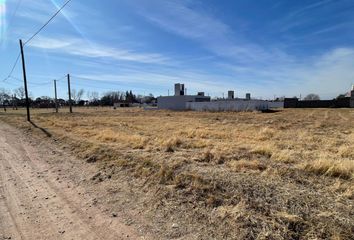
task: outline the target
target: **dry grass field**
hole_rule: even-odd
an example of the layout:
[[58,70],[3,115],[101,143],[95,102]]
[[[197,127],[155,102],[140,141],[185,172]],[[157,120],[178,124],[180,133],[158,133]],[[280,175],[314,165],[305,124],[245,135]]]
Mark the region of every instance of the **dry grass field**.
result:
[[[109,186],[111,191],[98,200],[117,205],[117,209],[132,208],[151,221],[161,238],[212,239],[353,239],[354,233],[354,109],[293,109],[270,113],[249,112],[245,113],[226,113],[147,111],[136,109],[86,109],[82,108],[71,115],[63,112],[58,114],[35,111],[32,118],[37,128],[25,122],[24,111],[10,111],[0,114],[0,119],[41,137],[50,136],[62,147],[82,158],[99,166],[101,172],[96,176],[97,185]],[[114,179],[119,181],[109,185]]]

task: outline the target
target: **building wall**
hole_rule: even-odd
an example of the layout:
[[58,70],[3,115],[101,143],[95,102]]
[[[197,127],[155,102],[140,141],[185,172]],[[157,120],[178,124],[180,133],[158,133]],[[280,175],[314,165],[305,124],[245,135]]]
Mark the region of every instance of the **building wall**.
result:
[[284,102],[268,102],[269,109],[270,108],[284,108]]
[[269,106],[267,101],[257,100],[252,100],[248,101],[244,100],[236,100],[234,101],[225,101],[203,102],[187,102],[186,105],[187,109],[191,110],[200,111],[246,111],[265,110],[269,109]]
[[186,110],[186,104],[187,102],[198,101],[198,102],[205,101],[209,101],[210,103],[210,97],[200,96],[167,96],[163,97],[158,97],[157,100],[157,105],[159,109],[174,110]]
[[296,98],[286,98],[284,102],[284,107],[287,108],[346,108],[351,107],[351,99],[349,98],[343,98],[331,100],[318,100],[304,101],[300,101]]

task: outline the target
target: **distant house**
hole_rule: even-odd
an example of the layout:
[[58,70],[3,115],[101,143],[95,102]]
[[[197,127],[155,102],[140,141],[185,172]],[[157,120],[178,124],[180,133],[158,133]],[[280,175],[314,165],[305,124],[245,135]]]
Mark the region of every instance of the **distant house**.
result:
[[131,103],[123,102],[118,102],[114,103],[114,108],[121,108],[132,107],[132,104]]

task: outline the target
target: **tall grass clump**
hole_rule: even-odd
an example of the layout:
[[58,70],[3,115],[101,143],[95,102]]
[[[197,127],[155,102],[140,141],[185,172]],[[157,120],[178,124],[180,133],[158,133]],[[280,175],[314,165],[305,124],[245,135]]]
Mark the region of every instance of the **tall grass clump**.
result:
[[332,159],[321,158],[313,162],[309,162],[302,165],[302,169],[308,172],[313,173],[319,175],[323,175],[333,177],[337,177],[345,179],[353,179],[354,177],[354,161],[350,160],[340,159],[342,160]]

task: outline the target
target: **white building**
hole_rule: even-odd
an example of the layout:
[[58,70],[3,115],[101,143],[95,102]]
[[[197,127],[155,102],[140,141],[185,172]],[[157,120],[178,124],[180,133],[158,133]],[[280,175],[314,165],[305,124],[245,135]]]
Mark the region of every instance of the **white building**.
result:
[[181,84],[177,83],[179,84],[175,84],[175,95],[173,96],[168,96],[158,97],[157,100],[157,105],[159,109],[176,110],[187,110],[186,106],[187,102],[210,102],[210,97],[206,96],[205,96],[203,92],[198,93],[198,95],[185,95],[185,91],[184,84]]
[[266,110],[270,108],[268,101],[258,100],[252,100],[250,94],[247,94],[246,99],[236,99],[234,96],[234,91],[228,91],[228,98],[223,100],[211,101],[211,98],[207,96],[202,92],[199,92],[198,95],[185,95],[185,89],[184,84],[179,84],[175,84],[175,96],[165,96],[157,98],[157,103],[158,109],[177,110],[211,111],[259,111]]

